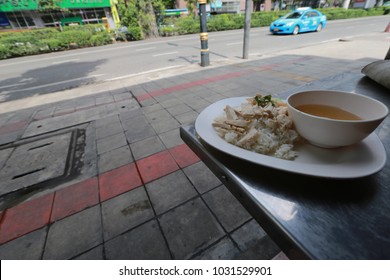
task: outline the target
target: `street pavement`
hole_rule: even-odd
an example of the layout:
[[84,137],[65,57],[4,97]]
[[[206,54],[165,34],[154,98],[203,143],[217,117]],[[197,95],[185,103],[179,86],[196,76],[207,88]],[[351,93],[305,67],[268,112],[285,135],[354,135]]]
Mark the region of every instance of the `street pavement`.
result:
[[192,65],[184,68],[85,86],[79,88],[0,103],[0,259],[75,259],[79,260],[124,259],[287,259],[275,243],[237,200],[180,138],[179,127],[193,122],[204,108],[221,99],[238,96],[252,96],[259,93],[276,95],[314,81],[348,71],[358,72],[370,62],[384,58],[390,45],[390,32],[381,32],[367,36],[343,38],[297,49],[252,57],[247,60],[236,58],[214,61],[207,67]]

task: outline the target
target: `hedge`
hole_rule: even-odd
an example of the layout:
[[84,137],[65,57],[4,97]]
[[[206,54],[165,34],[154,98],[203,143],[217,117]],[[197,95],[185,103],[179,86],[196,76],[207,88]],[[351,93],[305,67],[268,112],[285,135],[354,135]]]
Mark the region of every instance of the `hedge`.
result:
[[69,49],[104,45],[112,43],[112,35],[105,29],[103,25],[83,25],[79,26],[65,26],[62,31],[56,28],[47,28],[22,31],[18,31],[0,32],[0,59],[32,55],[50,52],[61,51]]

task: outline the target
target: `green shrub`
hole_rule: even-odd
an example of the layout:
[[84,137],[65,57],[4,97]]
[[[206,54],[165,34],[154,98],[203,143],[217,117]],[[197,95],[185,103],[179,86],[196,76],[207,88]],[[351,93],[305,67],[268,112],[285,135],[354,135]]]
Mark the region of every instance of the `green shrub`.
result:
[[177,34],[176,32],[176,28],[173,26],[162,26],[159,28],[159,32],[160,36],[173,36]]
[[180,35],[189,34],[199,33],[200,31],[200,21],[199,17],[194,17],[188,16],[186,17],[182,17],[178,18],[175,22],[176,29],[178,34]]
[[227,30],[238,29],[243,28],[244,24],[244,16],[240,14],[221,14],[219,15],[214,15],[209,18],[207,22],[208,30],[211,31],[218,31]]
[[54,52],[56,51],[60,51],[65,50],[68,48],[68,44],[61,40],[56,38],[48,38],[42,40],[42,44],[46,44],[50,50]]
[[89,41],[92,36],[93,35],[89,32],[85,30],[64,30],[63,32],[59,33],[58,38],[61,41],[65,43],[70,47],[84,47],[89,46]]
[[4,45],[0,44],[0,59],[5,59],[9,57],[9,53],[8,48]]
[[128,27],[128,33],[132,34],[131,35],[132,40],[140,40],[144,39],[144,35],[143,35],[141,27],[137,26],[130,26],[132,27]]
[[110,34],[105,32],[105,33],[102,32],[94,35],[90,38],[90,45],[93,46],[100,46],[104,45],[109,44],[112,42]]

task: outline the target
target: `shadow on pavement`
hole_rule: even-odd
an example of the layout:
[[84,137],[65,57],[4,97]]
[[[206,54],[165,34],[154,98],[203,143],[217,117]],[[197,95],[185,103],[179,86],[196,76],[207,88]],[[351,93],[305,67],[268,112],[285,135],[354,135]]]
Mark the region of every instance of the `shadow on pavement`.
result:
[[95,82],[97,75],[89,75],[97,69],[99,65],[103,64],[106,60],[98,60],[91,62],[70,62],[39,68],[34,70],[26,71],[22,76],[15,78],[11,78],[0,82],[0,102],[4,102],[11,101],[33,96],[34,95],[40,95],[59,91],[77,87]]

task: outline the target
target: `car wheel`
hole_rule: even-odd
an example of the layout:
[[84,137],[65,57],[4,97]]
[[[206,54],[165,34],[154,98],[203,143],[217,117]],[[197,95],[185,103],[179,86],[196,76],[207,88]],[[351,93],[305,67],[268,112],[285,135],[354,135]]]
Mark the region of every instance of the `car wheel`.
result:
[[295,26],[293,30],[293,33],[291,34],[296,35],[299,33],[299,26]]
[[316,32],[320,32],[321,31],[323,26],[321,22],[317,27],[316,30]]

